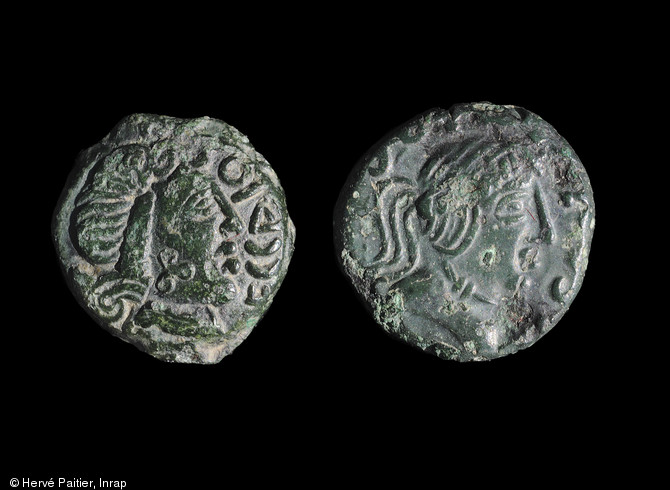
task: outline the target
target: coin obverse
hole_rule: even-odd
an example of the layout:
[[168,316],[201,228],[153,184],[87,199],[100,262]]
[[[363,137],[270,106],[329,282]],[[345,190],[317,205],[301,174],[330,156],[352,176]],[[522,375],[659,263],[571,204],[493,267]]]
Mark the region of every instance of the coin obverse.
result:
[[53,237],[64,275],[76,299],[103,328],[161,360],[205,364],[218,363],[245,339],[269,307],[285,275],[293,251],[295,230],[287,211],[284,193],[277,177],[267,161],[250,144],[247,137],[228,124],[212,118],[185,119],[139,113],[124,118],[103,140],[80,154],[60,198],[53,219]]
[[465,361],[495,359],[531,346],[557,323],[575,298],[584,277],[595,223],[593,194],[586,171],[570,145],[544,120],[523,108],[482,103],[456,104],[448,110],[434,109],[420,115],[391,132],[363,156],[344,185],[335,212],[335,244],[341,267],[378,323],[393,336],[441,358]]

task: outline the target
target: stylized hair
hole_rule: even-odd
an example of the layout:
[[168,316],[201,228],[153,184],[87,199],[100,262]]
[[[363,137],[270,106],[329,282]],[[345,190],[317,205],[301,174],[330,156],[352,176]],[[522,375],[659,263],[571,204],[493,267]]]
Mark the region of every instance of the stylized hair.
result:
[[92,264],[105,264],[116,263],[119,259],[119,253],[126,229],[136,198],[148,191],[150,179],[153,175],[150,165],[151,158],[146,147],[138,145],[131,145],[118,148],[105,157],[93,174],[93,178],[84,188],[76,200],[70,228],[73,232],[73,242],[82,256]]
[[[521,185],[530,178],[532,168],[527,149],[521,145],[505,145],[495,142],[483,143],[475,138],[454,143],[444,144],[434,147],[419,171],[415,181],[405,177],[373,176],[380,212],[380,230],[384,247],[368,266],[389,287],[415,270],[419,262],[418,241],[420,235],[427,239],[434,248],[445,255],[454,257],[465,251],[471,243],[479,227],[479,202],[488,197],[491,190],[504,185]],[[379,167],[389,168],[387,163]]]
[[[150,241],[151,213],[156,197],[152,188],[155,184],[168,180],[182,163],[196,170],[211,158],[220,161],[219,174],[231,159],[237,159],[243,168],[247,159],[242,149],[228,142],[223,145],[219,139],[196,133],[194,125],[213,124],[212,120],[204,119],[177,126],[169,139],[127,144],[116,148],[102,157],[89,172],[89,177],[75,201],[69,228],[72,243],[82,258],[102,271],[93,287],[93,297],[97,297],[96,311],[103,317],[114,320],[122,317],[124,309],[121,299],[139,302],[147,295],[152,278],[152,265],[145,252]],[[121,122],[118,127],[129,129],[127,123]],[[228,221],[233,214],[226,208]],[[188,139],[187,144],[181,144],[183,139]]]

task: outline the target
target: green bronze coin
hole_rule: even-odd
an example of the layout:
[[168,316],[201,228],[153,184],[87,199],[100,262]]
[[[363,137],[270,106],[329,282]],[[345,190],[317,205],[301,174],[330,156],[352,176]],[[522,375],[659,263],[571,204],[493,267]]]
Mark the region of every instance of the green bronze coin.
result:
[[295,231],[278,178],[266,160],[250,144],[248,138],[224,122],[209,118],[186,119],[137,113],[123,119],[103,140],[80,154],[54,213],[53,235],[62,270],[76,299],[103,328],[161,360],[207,364],[219,362],[244,340],[269,307],[285,275],[293,251]]
[[585,169],[569,144],[544,120],[521,107],[474,103],[456,105],[448,110],[433,109],[413,119],[388,134],[359,161],[342,190],[335,212],[335,243],[341,267],[378,323],[392,336],[442,358],[462,361],[495,359],[531,346],[554,326],[569,308],[583,281],[595,222],[593,194]]

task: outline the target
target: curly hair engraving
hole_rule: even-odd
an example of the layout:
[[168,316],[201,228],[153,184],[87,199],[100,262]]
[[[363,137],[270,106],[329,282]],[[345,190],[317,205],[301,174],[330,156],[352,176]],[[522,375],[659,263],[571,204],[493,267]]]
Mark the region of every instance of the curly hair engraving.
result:
[[74,230],[73,242],[83,257],[93,264],[105,264],[114,263],[119,260],[119,252],[123,239],[123,235],[136,198],[148,191],[150,179],[153,175],[151,168],[152,159],[147,148],[139,145],[130,145],[115,150],[105,157],[99,165],[98,171],[94,173],[92,179],[76,199],[76,206],[71,218],[72,222],[71,230]]
[[[395,155],[390,152],[381,155],[369,174],[378,212],[376,218],[380,247],[374,258],[362,265],[374,277],[373,288],[381,292],[388,291],[401,281],[418,280],[414,276],[438,276],[448,294],[462,302],[464,309],[467,304],[496,305],[499,297],[507,297],[540,272],[540,266],[554,244],[556,233],[546,211],[545,196],[535,181],[542,176],[537,166],[547,149],[541,144],[500,144],[493,141],[483,143],[475,138],[432,147],[414,178],[395,175],[395,168],[403,165],[404,154]],[[574,279],[573,274],[568,277],[558,276],[551,287],[553,298],[562,298],[555,292],[559,283],[566,291]],[[510,262],[503,273],[494,273],[500,268],[506,246],[514,251],[502,262]],[[440,263],[437,269],[428,264]]]
[[461,254],[470,247],[482,223],[480,202],[492,198],[493,183],[507,181],[507,188],[525,186],[530,180],[527,167],[513,166],[510,162],[518,162],[522,148],[506,149],[502,151],[494,145],[480,146],[473,140],[442,148],[437,148],[421,168],[415,181],[404,177],[390,177],[384,174],[373,180],[377,193],[382,248],[373,261],[366,265],[389,287],[418,268],[420,260],[420,241],[425,241],[448,260]]
[[335,242],[341,267],[376,320],[390,335],[444,358],[464,360],[496,358],[529,346],[554,325],[575,295],[583,277],[593,222],[592,194],[585,171],[566,141],[545,121],[522,108],[484,103],[458,104],[447,110],[438,108],[422,113],[388,133],[359,160],[342,189],[334,217],[336,228]]
[[[94,284],[95,309],[100,316],[112,321],[126,319],[134,305],[147,304],[143,309],[152,308],[150,298],[172,298],[178,302],[207,304],[208,317],[216,317],[216,306],[225,304],[240,292],[235,276],[242,270],[240,253],[246,258],[246,269],[253,278],[263,281],[272,280],[277,275],[282,253],[282,223],[272,213],[275,198],[262,173],[242,150],[228,143],[224,145],[205,134],[195,139],[200,144],[185,153],[177,143],[167,144],[161,140],[152,145],[130,144],[116,148],[100,159],[76,199],[70,226],[72,243],[83,259],[103,270]],[[248,284],[247,304],[256,305],[270,292],[267,284]],[[235,206],[247,207],[249,202],[257,202],[250,212],[248,232]],[[155,319],[164,313],[153,311],[139,315],[138,321]],[[234,239],[249,233],[245,247],[237,247]],[[178,141],[183,131],[172,138]]]
[[216,364],[243,342],[271,305],[286,274],[294,248],[295,228],[289,216],[284,191],[271,165],[239,130],[223,121],[208,117],[182,118],[153,114],[132,114],[121,119],[102,140],[79,153],[53,213],[52,232],[58,258],[66,282],[79,304],[103,329],[157,358],[169,362]]

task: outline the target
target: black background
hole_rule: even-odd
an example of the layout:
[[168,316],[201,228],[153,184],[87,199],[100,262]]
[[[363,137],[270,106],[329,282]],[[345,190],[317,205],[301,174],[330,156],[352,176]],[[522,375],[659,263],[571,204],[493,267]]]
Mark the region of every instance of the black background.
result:
[[[22,313],[8,324],[5,376],[7,445],[10,449],[9,476],[44,478],[63,476],[127,480],[130,488],[151,488],[158,482],[225,484],[233,474],[254,482],[266,477],[287,483],[360,481],[363,467],[371,478],[463,474],[475,481],[538,466],[557,479],[569,468],[593,467],[592,455],[601,452],[613,437],[609,417],[628,381],[616,363],[627,346],[611,346],[619,320],[612,310],[612,249],[609,244],[617,223],[610,206],[616,199],[616,119],[611,90],[627,105],[627,95],[614,87],[620,46],[591,32],[587,23],[543,24],[491,18],[456,31],[456,21],[431,22],[431,11],[421,19],[394,16],[353,21],[346,14],[328,23],[329,13],[320,13],[315,21],[253,25],[252,18],[192,16],[140,29],[131,16],[106,25],[75,21],[43,32],[39,46],[25,52],[12,72],[23,113],[17,138],[40,135],[23,143],[23,160],[11,163],[25,177],[15,191],[30,189],[32,212],[20,213],[17,229],[32,238],[6,241],[16,258],[10,308]],[[596,226],[587,273],[580,293],[560,323],[532,348],[492,362],[462,364],[440,360],[388,338],[365,311],[337,267],[332,244],[332,211],[341,186],[360,155],[391,129],[426,109],[476,101],[519,105],[543,117],[571,143],[591,178],[596,204]],[[222,119],[244,133],[273,166],[286,192],[289,211],[297,230],[296,249],[285,280],[267,315],[234,353],[213,366],[168,364],[154,359],[102,330],[78,306],[62,278],[50,237],[51,214],[77,153],[99,141],[123,116],[137,112]],[[418,22],[424,29],[406,30]]]

